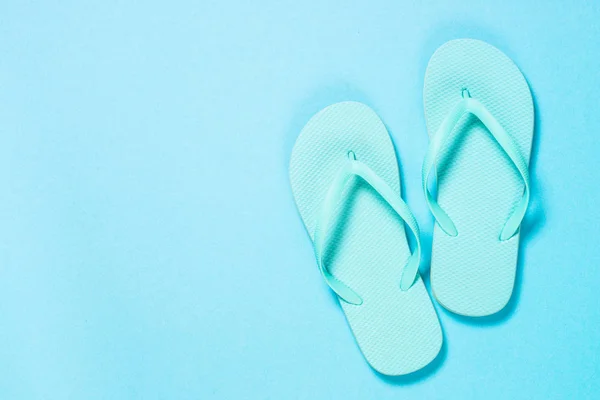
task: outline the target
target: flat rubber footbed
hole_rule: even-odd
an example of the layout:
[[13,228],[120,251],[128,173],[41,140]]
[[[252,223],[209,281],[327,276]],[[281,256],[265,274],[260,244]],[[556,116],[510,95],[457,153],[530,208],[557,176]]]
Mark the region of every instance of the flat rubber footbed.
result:
[[[403,222],[377,192],[359,178],[354,177],[346,186],[332,225],[331,238],[324,259],[325,266],[332,274],[359,294],[364,302],[360,306],[339,301],[358,345],[367,361],[375,370],[387,375],[404,375],[422,368],[435,358],[442,346],[442,331],[430,298],[420,276],[408,291],[400,291],[400,284],[403,268],[410,254]],[[293,150],[290,163],[290,179],[295,201],[307,231],[312,240],[321,204],[334,177],[348,159],[348,152],[353,151],[357,159],[367,165],[400,195],[399,171],[394,148],[387,130],[377,115],[367,106],[354,102],[344,102],[329,106],[314,116],[301,131]],[[320,276],[316,263],[312,266],[315,278]]]
[[[493,314],[504,308],[512,294],[515,278],[520,233],[505,241],[498,240],[502,228],[523,195],[524,185],[518,171],[485,126],[473,115],[466,115],[459,122],[447,140],[447,145],[437,159],[438,202],[456,225],[458,236],[450,237],[436,224],[434,228],[431,268],[431,287],[436,300],[449,311],[468,316],[481,316]],[[429,136],[433,137],[445,117],[461,98],[462,89],[467,89],[472,98],[479,100],[491,113],[515,141],[525,160],[529,162],[533,135],[534,113],[531,93],[525,78],[514,63],[497,48],[479,40],[461,39],[448,42],[439,48],[431,58],[425,75],[424,96],[425,117]]]

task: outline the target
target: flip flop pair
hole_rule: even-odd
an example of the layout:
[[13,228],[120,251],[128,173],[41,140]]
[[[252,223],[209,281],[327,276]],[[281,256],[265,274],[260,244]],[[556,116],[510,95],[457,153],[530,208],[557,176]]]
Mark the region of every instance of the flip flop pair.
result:
[[[290,178],[295,201],[313,245],[318,267],[324,281],[335,292],[359,347],[371,367],[385,375],[403,375],[419,370],[434,360],[442,347],[443,335],[438,317],[419,272],[421,249],[419,227],[409,208],[402,199],[398,165],[394,146],[385,126],[373,110],[361,103],[344,102],[329,106],[314,116],[301,131],[291,155]],[[426,200],[437,222],[434,228],[431,269],[431,287],[436,300],[449,311],[468,316],[481,316],[495,313],[506,305],[513,290],[519,239],[519,228],[529,202],[528,163],[533,133],[533,105],[530,90],[521,72],[509,58],[493,46],[480,41],[463,39],[448,42],[435,52],[427,68],[424,89],[425,113],[430,144],[423,166],[423,184]],[[430,175],[437,175],[437,197],[429,189]],[[408,244],[405,226],[414,240],[413,250]]]

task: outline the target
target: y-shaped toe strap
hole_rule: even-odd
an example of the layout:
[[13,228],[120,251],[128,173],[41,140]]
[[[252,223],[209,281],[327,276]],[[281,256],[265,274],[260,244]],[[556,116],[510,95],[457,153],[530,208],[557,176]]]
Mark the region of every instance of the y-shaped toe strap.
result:
[[508,240],[517,233],[528,206],[530,196],[528,166],[516,143],[482,103],[470,97],[468,90],[464,89],[462,99],[454,107],[443,121],[432,139],[423,165],[422,176],[422,183],[427,202],[433,215],[444,232],[451,236],[457,236],[458,232],[456,226],[447,214],[438,204],[431,194],[428,187],[428,181],[431,171],[435,165],[435,161],[443,146],[456,125],[465,113],[472,113],[483,123],[518,170],[524,183],[524,193],[521,200],[506,222],[500,234],[500,241]]
[[318,265],[323,276],[328,285],[340,298],[349,303],[359,305],[363,302],[362,298],[354,291],[330,273],[324,264],[323,259],[328,237],[330,223],[343,194],[345,185],[352,176],[359,176],[371,186],[395,211],[410,229],[416,240],[416,249],[408,259],[404,267],[400,283],[400,290],[408,290],[415,281],[420,261],[421,248],[417,221],[399,195],[382,179],[364,163],[356,160],[356,155],[352,152],[348,152],[348,160],[335,177],[328,190],[321,207],[314,234],[314,247]]

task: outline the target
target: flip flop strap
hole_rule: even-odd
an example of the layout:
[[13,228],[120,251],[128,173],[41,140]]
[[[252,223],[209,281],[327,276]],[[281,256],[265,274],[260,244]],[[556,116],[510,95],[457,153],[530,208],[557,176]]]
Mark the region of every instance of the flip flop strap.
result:
[[422,183],[428,205],[437,222],[445,233],[451,236],[457,236],[458,232],[455,225],[448,215],[438,204],[431,194],[428,187],[428,181],[431,171],[435,166],[435,161],[446,141],[460,119],[467,113],[475,115],[484,125],[510,159],[519,172],[524,183],[524,193],[520,201],[506,222],[500,234],[500,241],[506,241],[515,235],[521,224],[528,206],[530,195],[528,165],[514,140],[486,108],[482,103],[475,99],[471,98],[466,88],[463,92],[463,99],[459,101],[445,118],[432,139],[424,161],[422,172]]
[[407,225],[416,239],[416,249],[410,256],[405,264],[400,282],[400,290],[408,290],[416,280],[421,254],[421,249],[418,224],[408,207],[397,193],[381,178],[365,164],[357,160],[353,152],[349,152],[347,161],[334,178],[327,192],[318,217],[314,233],[314,248],[318,266],[325,280],[331,289],[342,299],[351,304],[360,305],[364,301],[357,293],[330,273],[324,264],[324,255],[330,231],[329,226],[344,192],[344,188],[349,179],[355,176],[360,177],[372,187],[393,209]]

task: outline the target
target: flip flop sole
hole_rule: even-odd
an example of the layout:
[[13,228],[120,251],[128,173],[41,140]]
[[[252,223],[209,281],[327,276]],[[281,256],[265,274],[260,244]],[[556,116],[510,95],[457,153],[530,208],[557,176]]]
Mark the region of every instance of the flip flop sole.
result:
[[[331,273],[359,294],[365,301],[360,305],[353,305],[339,300],[357,343],[366,359],[375,370],[387,375],[401,375],[411,373],[425,366],[435,358],[442,346],[442,331],[432,302],[420,277],[408,291],[401,291],[399,286],[403,268],[410,254],[403,222],[386,202],[376,192],[360,179],[355,178],[346,186],[344,198],[338,208],[337,219],[331,226],[337,226],[325,259],[325,264]],[[332,179],[347,160],[349,150],[353,151],[358,159],[366,164],[400,195],[399,173],[394,147],[386,128],[374,111],[361,103],[344,102],[329,106],[314,116],[301,131],[293,150],[290,163],[290,179],[295,200],[307,231],[312,239],[319,210]],[[315,264],[315,276],[319,275]]]
[[[484,316],[498,312],[507,304],[513,292],[519,244],[519,233],[506,241],[499,241],[499,234],[523,194],[524,185],[518,171],[481,122],[470,114],[461,119],[447,140],[451,145],[444,149],[437,161],[438,192],[437,201],[456,225],[458,237],[447,236],[436,223],[434,230],[431,267],[431,285],[434,296],[441,305],[455,313],[467,316]],[[434,53],[427,67],[424,86],[424,104],[428,136],[433,137],[446,115],[461,97],[462,89],[467,89],[471,96],[483,104],[514,139],[525,159],[529,160],[533,136],[534,112],[531,92],[523,75],[515,64],[500,50],[482,41],[467,39],[449,41]]]

